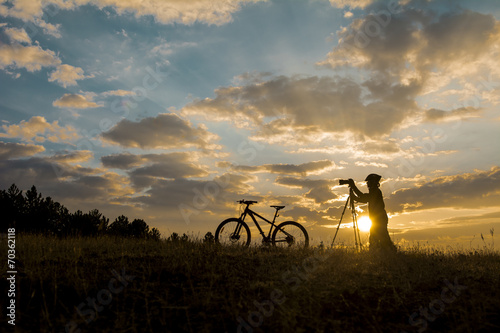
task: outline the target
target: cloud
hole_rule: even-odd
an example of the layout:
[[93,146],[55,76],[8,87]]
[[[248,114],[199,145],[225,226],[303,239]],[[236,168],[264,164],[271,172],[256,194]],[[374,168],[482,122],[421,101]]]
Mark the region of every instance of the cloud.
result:
[[308,188],[313,188],[313,187],[326,185],[331,186],[338,183],[332,180],[321,180],[304,178],[288,177],[283,177],[279,176],[281,177],[277,177],[275,183],[281,185],[289,187]]
[[67,198],[72,198],[94,202],[100,201],[108,204],[109,205],[119,205],[122,200],[135,193],[129,185],[128,180],[125,176],[110,172],[105,172],[97,175],[83,175],[70,182],[63,183],[66,186],[61,186],[60,192],[65,193]]
[[372,155],[382,154],[383,155],[397,153],[401,150],[397,142],[393,139],[388,139],[386,140],[369,140],[360,144],[359,149]]
[[155,54],[161,56],[167,56],[172,54],[176,50],[184,48],[193,47],[197,46],[197,43],[191,42],[174,43],[170,43],[162,41],[162,43],[156,46],[151,50],[150,54]]
[[12,42],[24,43],[31,44],[31,39],[25,30],[21,28],[22,29],[16,28],[8,28],[4,30],[4,31]]
[[196,166],[192,163],[185,163],[187,162],[173,160],[171,163],[154,163],[154,164],[138,168],[129,173],[132,182],[136,188],[144,188],[150,186],[155,183],[160,179],[185,179],[193,177],[202,177],[208,174],[204,169]]
[[438,225],[457,225],[461,224],[470,225],[476,223],[484,223],[484,220],[489,220],[493,219],[498,221],[500,218],[500,211],[495,211],[497,212],[493,212],[476,215],[457,216],[443,219],[439,221]]
[[479,112],[482,110],[477,108],[471,107],[462,107],[457,109],[446,111],[438,109],[432,109],[426,110],[425,115],[425,120],[431,122],[439,122],[454,121],[459,120],[464,118],[479,117]]
[[[405,63],[409,60],[409,56],[420,44],[417,36],[413,32],[419,28],[411,26],[421,20],[421,14],[411,12],[406,14],[409,17],[403,17],[403,14],[389,16],[389,23],[378,23],[377,16],[370,14],[353,20],[349,26],[337,32],[339,42],[328,55],[326,59],[317,64],[333,68],[344,66],[351,66],[359,68],[365,68],[385,74],[398,74],[405,69]],[[377,28],[372,33],[372,26]]]
[[235,122],[238,127],[248,126],[249,122],[257,130],[252,139],[264,141],[296,144],[320,141],[329,134],[350,132],[371,137],[378,137],[388,134],[416,110],[416,105],[413,99],[421,87],[415,82],[408,85],[395,84],[391,85],[384,82],[367,82],[362,85],[346,78],[330,77],[279,76],[265,81],[256,82],[253,80],[241,86],[223,87],[215,90],[215,97],[195,101],[186,105],[181,111],[187,115],[202,115],[212,120]]
[[430,181],[419,183],[416,187],[397,190],[387,199],[386,204],[390,212],[403,212],[446,207],[455,208],[476,208],[497,206],[500,201],[500,167],[496,166],[487,171],[476,171],[472,173],[467,173],[449,176],[438,177]]
[[64,94],[61,98],[53,102],[53,106],[61,108],[77,108],[79,109],[94,108],[103,106],[91,101],[93,99],[89,96],[85,96],[78,94],[73,94],[67,93],[69,94]]
[[101,157],[101,161],[105,167],[128,170],[129,177],[136,188],[142,188],[153,185],[159,179],[179,179],[195,177],[204,177],[210,175],[204,166],[198,165],[195,154],[186,152],[175,152],[177,153],[159,154],[152,154],[136,155],[127,153],[111,155]]
[[233,171],[244,173],[253,173],[264,172],[280,174],[291,175],[300,175],[305,176],[311,174],[318,174],[326,171],[336,167],[334,162],[327,160],[320,161],[309,162],[297,165],[295,164],[268,164],[257,166],[245,166],[239,165],[231,167]]
[[102,134],[102,138],[107,142],[120,145],[124,147],[132,147],[145,149],[152,148],[160,148],[164,149],[177,148],[194,147],[210,149],[217,148],[211,143],[219,137],[207,131],[204,126],[194,127],[187,121],[174,114],[159,114],[158,116],[143,119],[138,122],[134,122],[124,119],[117,124],[108,131]]
[[45,67],[57,67],[55,71],[50,74],[49,78],[49,82],[57,81],[64,87],[72,85],[76,85],[76,80],[92,77],[94,75],[88,76],[84,75],[83,69],[64,64],[61,65],[61,61],[57,55],[52,50],[44,50],[38,45],[31,45],[32,41],[25,29],[21,28],[6,28],[5,32],[13,44],[0,44],[0,69],[8,69],[10,66],[17,69],[24,68],[30,72],[38,71]]
[[57,170],[69,175],[75,175],[75,171],[65,165],[60,165],[52,162],[45,157],[32,157],[27,159],[18,159],[0,160],[0,184],[9,184],[16,183],[21,188],[28,188],[33,185],[40,186],[58,182]]
[[353,9],[355,8],[359,8],[363,9],[375,1],[373,0],[330,0],[330,3],[333,7],[340,8],[348,7]]
[[0,15],[5,16],[10,16],[18,18],[25,20],[29,20],[35,17],[41,17],[43,14],[43,4],[41,0],[35,0],[33,1],[12,1],[10,4],[6,3],[2,3],[0,6]]
[[71,65],[64,64],[59,66],[58,66],[56,70],[50,74],[48,81],[52,82],[56,81],[64,87],[70,86],[77,85],[77,80],[81,80],[86,78],[93,77],[93,75],[89,76],[85,76],[82,68],[78,67],[71,66]]
[[[397,12],[390,12],[379,3],[374,5],[370,14],[354,19],[349,26],[337,32],[339,42],[319,65],[337,69],[345,66],[368,70],[374,82],[382,81],[407,85],[414,81],[419,82],[423,90],[436,92],[447,85],[454,79],[458,79],[460,84],[465,85],[469,79],[476,80],[492,71],[499,74],[496,64],[499,56],[500,34],[500,25],[493,15],[487,15],[467,10],[450,9],[442,13],[435,12],[428,8],[424,9],[413,7],[418,2],[410,2],[400,7]],[[372,90],[384,87],[375,85]]]
[[[22,189],[30,188],[34,184],[43,195],[49,195],[69,207],[73,201],[77,203],[77,209],[85,209],[86,202],[88,209],[99,207],[110,207],[118,196],[123,200],[134,193],[127,177],[98,168],[84,167],[79,164],[93,159],[92,151],[61,152],[51,156],[23,158],[15,158],[20,156],[19,152],[24,149],[19,146],[15,148],[11,145],[8,159],[0,159],[0,184],[15,184]],[[25,148],[23,154],[28,154]],[[18,151],[12,154],[13,149]]]
[[118,154],[103,156],[101,157],[101,161],[104,166],[110,168],[114,168],[126,170],[139,166],[148,160],[141,155],[137,155],[128,153],[121,153],[123,154]]
[[[44,13],[48,16],[53,16],[57,14],[60,7],[63,8],[69,9],[70,2],[64,2],[57,0],[35,0],[31,1],[15,0],[17,1],[7,2],[0,4],[0,15],[2,16],[18,18],[26,22],[31,22],[43,29],[44,32],[57,38],[61,37],[59,30],[59,24],[54,25],[45,21]],[[37,31],[37,28],[31,24],[30,28]]]
[[[392,160],[396,156],[407,153],[400,148],[401,141],[391,138],[384,137],[373,139],[365,139],[353,135],[346,134],[339,136],[334,136],[333,140],[336,144],[332,144],[322,147],[301,147],[298,149],[290,152],[297,154],[310,153],[317,153],[340,156],[344,156],[343,158],[365,159],[382,158],[388,160]],[[337,166],[338,170],[344,167],[342,166]]]
[[[229,212],[233,212],[232,206],[230,210],[225,206],[227,202],[234,202],[234,196],[245,195],[246,198],[251,199],[250,192],[253,188],[246,182],[255,181],[254,177],[243,175],[230,173],[226,173],[209,180],[195,180],[182,178],[170,180],[160,179],[156,182],[141,196],[136,197],[131,201],[145,205],[154,211],[166,211],[170,210],[169,219],[172,220],[187,222],[184,217],[191,214],[193,218],[204,211],[208,216],[214,213]],[[206,219],[203,219],[203,224],[206,225]]]
[[[329,207],[324,209],[319,209],[316,207],[310,207],[302,205],[296,205],[280,214],[282,216],[288,219],[300,222],[305,225],[310,234],[313,234],[329,237],[333,236],[333,234],[329,235],[325,234],[325,228],[318,229],[314,226],[327,227],[337,227],[340,218],[345,204],[345,202],[338,206],[331,206],[331,204],[327,205]],[[352,221],[347,211],[343,221],[343,226],[350,224]]]
[[139,217],[147,213],[148,223],[154,223],[168,227],[169,231],[178,230],[185,230],[186,225],[195,230],[205,230],[217,225],[224,216],[231,216],[234,212],[236,198],[244,197],[248,199],[261,200],[260,196],[252,194],[253,187],[246,183],[255,181],[255,177],[229,173],[226,173],[208,180],[202,180],[181,178],[171,179],[158,178],[152,185],[142,192],[135,191],[135,195],[124,197],[120,200],[123,208],[130,207],[141,210]]
[[64,162],[64,156],[59,154],[59,161],[50,157],[33,157],[26,159],[12,159],[0,161],[0,168],[1,172],[0,179],[0,183],[4,184],[9,183],[16,183],[21,188],[26,188],[34,185],[38,186],[53,185],[57,188],[57,185],[72,179],[76,179],[81,176],[86,175],[96,174],[100,171]]
[[32,156],[40,152],[46,151],[43,146],[28,144],[10,143],[0,142],[0,160],[12,159],[13,158]]
[[106,96],[129,96],[136,95],[136,93],[132,91],[123,90],[119,89],[120,90],[116,90],[108,91],[101,93],[101,95]]
[[52,36],[56,38],[61,38],[62,36],[59,31],[60,25],[59,23],[55,25],[47,22],[42,19],[37,19],[33,21],[42,28],[44,32],[45,33]]
[[338,180],[311,179],[307,179],[291,177],[277,177],[275,181],[276,184],[292,188],[308,189],[309,191],[303,194],[304,197],[310,199],[319,204],[323,204],[331,200],[335,200],[339,197],[336,193],[331,190],[334,185],[338,185]]
[[[29,144],[7,143],[0,142],[0,184],[7,185],[14,183],[21,189],[29,189],[34,184],[40,192],[60,202],[70,209],[81,210],[98,208],[106,210],[106,215],[112,211],[119,215],[132,210],[134,208],[118,206],[135,193],[131,186],[128,177],[99,168],[86,167],[81,165],[94,159],[91,151],[64,151],[48,156],[32,156],[44,151],[44,147]],[[112,207],[121,207],[118,210]]]
[[130,1],[108,0],[75,0],[63,2],[56,0],[42,1],[36,0],[34,1],[14,1],[11,6],[0,5],[0,15],[16,17],[25,20],[32,20],[41,25],[48,24],[42,18],[44,9],[51,5],[51,12],[57,12],[60,8],[73,10],[80,6],[89,5],[93,5],[101,9],[108,7],[114,8],[119,14],[130,13],[135,14],[136,17],[149,16],[153,16],[157,22],[165,24],[179,23],[184,24],[191,24],[198,22],[210,24],[221,25],[232,21],[232,14],[239,10],[243,4],[259,2],[264,0],[201,0],[195,1],[173,0],[169,1],[157,0],[134,0]]
[[11,45],[1,44],[0,47],[0,69],[6,69],[7,67],[24,68],[30,72],[39,71],[42,67],[49,66],[55,66],[60,65],[61,61],[52,50],[44,50],[38,45],[34,46],[34,45],[25,46],[20,44],[15,43]]
[[357,166],[366,167],[383,168],[388,168],[388,165],[383,163],[371,162],[367,163],[367,162],[360,161],[356,161],[355,164]]
[[422,31],[422,38],[424,39],[425,45],[422,50],[422,57],[426,57],[434,63],[438,62],[441,66],[459,61],[473,61],[478,58],[481,54],[489,52],[491,48],[498,40],[498,24],[493,15],[488,15],[466,10],[458,13],[447,13],[441,16],[437,22],[429,22]]
[[63,127],[59,125],[58,121],[54,121],[50,123],[43,117],[39,116],[35,116],[26,121],[22,121],[16,125],[1,125],[5,133],[0,133],[0,137],[11,138],[18,138],[27,142],[43,142],[47,141],[54,142],[66,142],[78,139],[79,136],[74,128],[68,125],[68,126]]
[[130,12],[135,14],[137,17],[151,15],[155,18],[157,22],[165,24],[180,23],[189,25],[198,22],[217,25],[225,24],[232,21],[232,14],[238,11],[243,4],[258,2],[262,0],[224,0],[216,1],[210,0],[190,1],[176,0],[167,2],[160,0],[130,1],[126,2],[115,0],[105,0],[97,1],[93,0],[91,1],[83,1],[96,5],[100,8],[111,6],[115,8],[118,13]]
[[59,162],[64,163],[80,163],[85,162],[90,160],[94,157],[92,152],[87,150],[78,150],[76,151],[66,151],[57,153],[51,156],[51,161]]

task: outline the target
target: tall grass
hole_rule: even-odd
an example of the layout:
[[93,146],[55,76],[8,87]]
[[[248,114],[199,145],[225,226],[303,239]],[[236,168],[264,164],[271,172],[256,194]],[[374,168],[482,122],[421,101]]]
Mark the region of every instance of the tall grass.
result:
[[[18,235],[17,315],[16,326],[18,332],[64,332],[75,326],[83,332],[223,332],[247,331],[278,332],[415,332],[442,332],[446,331],[463,332],[494,331],[500,327],[500,256],[491,250],[473,251],[452,251],[440,249],[415,248],[393,255],[372,254],[366,251],[358,252],[348,248],[291,250],[262,247],[241,248],[223,247],[200,241],[146,241],[108,237],[60,239],[33,235]],[[106,293],[113,279],[114,287],[119,286],[115,273],[134,276],[118,293]],[[112,295],[112,299],[104,298],[106,304],[88,305],[88,299],[97,299],[97,295]],[[448,283],[466,286],[457,291],[458,295],[450,294]],[[82,317],[76,309],[82,304],[87,314]],[[447,301],[454,297],[452,302],[441,302],[442,295],[448,296]],[[3,291],[7,289],[6,279],[2,278]],[[427,317],[420,313],[427,308]],[[2,317],[4,327],[7,319]]]

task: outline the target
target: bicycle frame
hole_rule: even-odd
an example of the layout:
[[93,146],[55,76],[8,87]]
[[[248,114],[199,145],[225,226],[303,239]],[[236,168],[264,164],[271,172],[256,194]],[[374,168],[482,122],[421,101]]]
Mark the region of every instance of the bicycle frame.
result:
[[[274,217],[272,222],[257,213],[253,211],[249,208],[249,205],[247,205],[244,212],[241,214],[240,219],[243,222],[247,215],[250,216],[257,227],[260,233],[264,239],[270,239],[271,234],[274,228],[276,227],[275,224],[276,217],[278,216],[278,210],[276,210]],[[271,227],[267,236],[266,237],[265,233],[260,226],[255,217],[257,217],[271,225]],[[239,233],[239,229],[237,232]]]
[[[257,203],[257,201],[245,200],[238,200],[237,202],[245,205],[243,211],[238,218],[233,217],[222,221],[217,228],[215,235],[216,241],[224,244],[249,246],[251,242],[251,231],[249,227],[249,222],[244,221],[249,215],[258,230],[264,244],[271,244],[274,246],[289,246],[308,247],[309,239],[307,232],[302,225],[294,221],[286,221],[276,225],[276,220],[279,215],[279,211],[286,206],[270,206],[276,209],[272,222],[248,207],[251,205]],[[267,234],[256,219],[264,221],[271,225]]]

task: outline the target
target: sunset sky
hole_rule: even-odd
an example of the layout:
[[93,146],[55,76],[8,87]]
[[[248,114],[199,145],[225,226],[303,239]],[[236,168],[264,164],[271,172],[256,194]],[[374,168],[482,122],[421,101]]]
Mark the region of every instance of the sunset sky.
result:
[[[173,232],[202,236],[210,230],[213,234],[220,220],[238,215],[237,199],[259,200],[254,210],[272,217],[271,204],[287,205],[278,219],[302,221],[314,242],[330,242],[348,194],[348,186],[338,186],[338,179],[353,178],[362,191],[368,191],[363,180],[370,173],[381,174],[391,237],[396,243],[479,248],[492,243],[491,229],[500,234],[500,4],[496,0],[485,1],[261,0],[46,0],[0,1],[0,186],[6,190],[13,182],[24,191],[35,185],[42,194],[62,203],[71,211],[97,208],[113,221],[119,215],[143,219],[166,236]],[[352,234],[345,229],[341,240],[352,243]]]

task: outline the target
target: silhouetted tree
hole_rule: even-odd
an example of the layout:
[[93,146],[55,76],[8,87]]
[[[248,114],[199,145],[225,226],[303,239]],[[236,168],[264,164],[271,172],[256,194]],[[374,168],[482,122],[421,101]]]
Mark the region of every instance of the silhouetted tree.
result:
[[130,225],[129,227],[130,231],[130,235],[137,238],[145,238],[148,236],[149,232],[149,227],[145,221],[141,219],[134,219]]
[[108,234],[120,236],[129,236],[141,238],[160,239],[160,232],[155,227],[150,231],[146,222],[141,219],[136,219],[130,224],[126,216],[122,215],[116,218],[114,222],[109,226],[109,220],[95,208],[84,214],[80,209],[71,214],[66,207],[48,197],[44,198],[33,185],[25,194],[13,183],[8,190],[0,190],[0,201],[1,223],[4,228],[15,227],[20,232],[44,233],[62,236],[95,236],[99,234]]
[[0,193],[0,207],[2,216],[3,224],[6,224],[6,227],[15,227],[20,231],[24,230],[21,220],[23,219],[24,207],[25,200],[23,196],[22,191],[14,184],[12,184],[7,191],[3,190]]
[[122,215],[118,217],[117,217],[113,223],[109,226],[108,231],[109,234],[117,236],[128,236],[130,235],[129,222],[128,217]]
[[70,221],[70,226],[71,232],[69,233],[73,235],[88,236],[96,236],[100,230],[106,227],[109,220],[104,217],[97,209],[94,209],[85,214],[84,214],[79,210],[73,214],[71,214]]
[[43,210],[44,199],[43,199],[41,194],[37,190],[35,186],[32,186],[31,189],[26,192],[23,213],[23,220],[22,218],[23,229],[28,230],[31,232],[42,232],[48,230],[48,220],[47,220]]
[[85,228],[86,220],[84,215],[82,211],[78,209],[75,213],[71,214],[70,214],[68,226],[66,230],[66,234],[73,236],[81,236],[83,235],[83,231]]
[[87,224],[86,228],[89,232],[88,235],[96,235],[98,234],[100,230],[105,230],[109,221],[109,219],[105,218],[97,209],[93,209],[86,214],[88,226]]
[[155,240],[160,240],[161,235],[158,229],[156,228],[152,228],[150,232],[149,233],[149,238]]
[[69,229],[70,221],[70,215],[69,210],[58,202],[53,201],[51,197],[45,198],[44,208],[48,223],[48,232],[54,235],[63,236],[67,234]]

